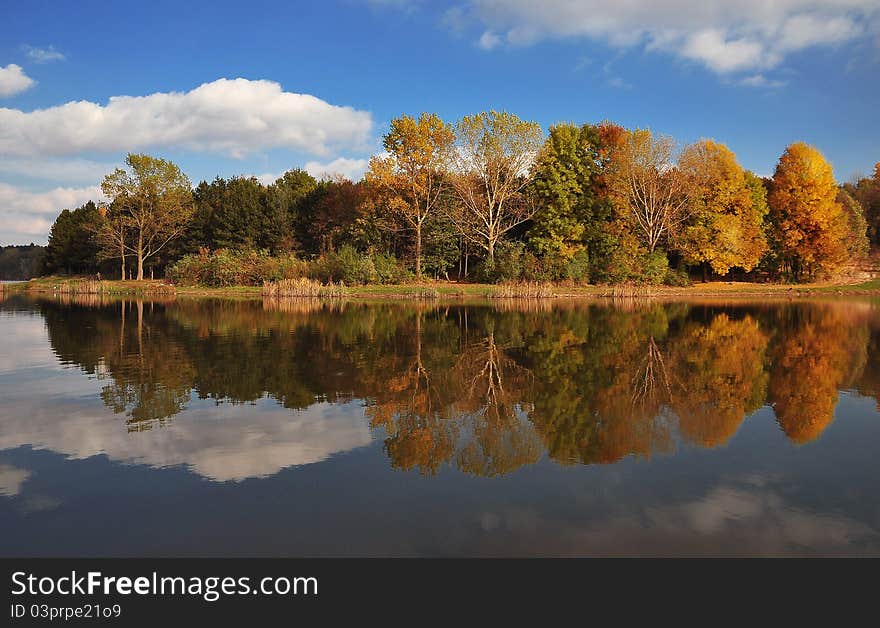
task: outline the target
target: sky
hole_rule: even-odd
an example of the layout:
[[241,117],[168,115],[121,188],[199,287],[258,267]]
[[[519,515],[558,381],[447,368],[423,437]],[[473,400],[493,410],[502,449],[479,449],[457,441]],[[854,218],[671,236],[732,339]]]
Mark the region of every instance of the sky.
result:
[[303,167],[316,176],[342,175],[359,179],[393,117],[431,111],[452,122],[464,115],[491,109],[506,110],[547,127],[558,122],[594,123],[606,120],[671,135],[682,145],[707,137],[728,144],[745,168],[768,177],[785,147],[796,140],[814,144],[829,159],[840,182],[868,173],[880,159],[880,0],[457,0],[333,0],[281,3],[250,1],[53,2],[4,0],[0,32],[0,244],[46,243],[50,225],[60,210],[101,198],[99,181],[134,151],[173,159],[195,184],[218,176],[253,175],[268,183],[288,169]]

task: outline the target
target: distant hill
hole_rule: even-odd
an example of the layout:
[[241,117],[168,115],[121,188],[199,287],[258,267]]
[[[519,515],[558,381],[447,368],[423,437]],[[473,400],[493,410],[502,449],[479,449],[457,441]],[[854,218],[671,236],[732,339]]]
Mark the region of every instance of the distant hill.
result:
[[20,245],[0,246],[0,280],[27,280],[39,275],[40,265],[47,247],[31,244],[29,245]]

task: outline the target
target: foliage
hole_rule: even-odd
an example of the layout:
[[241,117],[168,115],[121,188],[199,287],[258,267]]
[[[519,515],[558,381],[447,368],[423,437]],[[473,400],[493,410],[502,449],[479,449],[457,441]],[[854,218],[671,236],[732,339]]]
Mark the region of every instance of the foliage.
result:
[[242,285],[260,285],[266,281],[274,281],[304,277],[308,271],[308,265],[292,256],[272,257],[265,251],[220,249],[213,252],[202,250],[197,255],[185,255],[167,270],[167,276],[172,282],[182,285],[201,285],[215,287]]
[[95,203],[90,201],[82,206],[72,211],[65,209],[57,217],[50,230],[48,243],[42,262],[41,273],[46,274],[84,274],[97,272],[98,266],[98,244],[95,238],[95,230],[103,220]]
[[726,275],[733,266],[749,271],[756,266],[768,247],[762,226],[767,207],[756,198],[757,188],[748,182],[745,173],[736,161],[735,155],[725,146],[710,140],[703,140],[685,148],[679,160],[679,167],[688,180],[691,189],[689,196],[691,205],[687,222],[683,224],[677,242],[687,261],[693,264],[707,263],[718,275]]
[[392,120],[390,129],[382,140],[387,157],[373,157],[370,162],[370,169],[366,176],[367,181],[385,192],[385,201],[388,209],[400,216],[415,232],[415,275],[420,280],[422,275],[422,232],[425,221],[433,215],[447,186],[445,172],[453,142],[455,138],[453,130],[437,115],[432,113],[422,113],[418,119],[405,115]]
[[0,280],[27,280],[39,275],[44,262],[46,247],[31,244],[29,245],[20,245],[0,246]]
[[509,112],[490,111],[463,117],[455,127],[456,142],[452,151],[452,171],[450,175],[453,189],[458,202],[451,210],[449,215],[462,235],[483,249],[490,259],[494,258],[495,247],[506,233],[530,219],[537,211],[537,199],[530,189],[529,165],[542,144],[542,131],[539,123],[522,120]]
[[637,234],[642,245],[652,252],[668,237],[673,236],[690,215],[689,188],[686,178],[674,164],[675,141],[668,136],[656,135],[645,129],[637,129],[626,133],[622,146],[616,153],[616,163],[611,173],[610,188],[621,216],[628,221],[633,232]]
[[[144,261],[161,251],[170,241],[182,235],[192,216],[192,196],[190,181],[173,162],[147,155],[129,153],[126,158],[127,170],[118,168],[104,178],[101,187],[103,192],[111,201],[111,205],[117,208],[122,225],[133,232],[132,243],[122,242],[122,249],[133,253],[137,260],[137,280],[144,279]],[[110,247],[115,255],[115,245]]]
[[841,204],[837,202],[838,189],[830,165],[818,150],[804,143],[795,143],[788,147],[781,157],[774,173],[772,187],[768,197],[774,242],[785,267],[795,280],[813,277],[820,273],[831,274],[841,269],[849,261],[848,238],[866,236],[851,233],[849,221]]

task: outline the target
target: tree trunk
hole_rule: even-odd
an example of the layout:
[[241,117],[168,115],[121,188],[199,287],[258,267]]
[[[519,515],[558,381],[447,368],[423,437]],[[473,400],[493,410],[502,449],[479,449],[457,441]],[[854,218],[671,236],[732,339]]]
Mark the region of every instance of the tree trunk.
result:
[[494,240],[490,237],[488,240],[487,245],[488,257],[493,263],[494,261]]
[[142,281],[144,277],[143,270],[144,255],[143,244],[143,235],[139,232],[138,239],[138,249],[137,254],[138,258],[137,277],[137,281]]
[[421,258],[422,242],[422,226],[421,222],[417,222],[416,227],[416,252],[415,267],[417,280],[421,280],[422,278]]

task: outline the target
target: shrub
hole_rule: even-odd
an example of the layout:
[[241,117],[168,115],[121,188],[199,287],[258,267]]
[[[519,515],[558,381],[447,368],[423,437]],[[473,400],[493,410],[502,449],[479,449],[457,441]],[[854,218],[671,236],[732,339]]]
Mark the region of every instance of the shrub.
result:
[[375,274],[375,280],[382,284],[393,284],[400,283],[410,278],[411,274],[404,268],[399,263],[395,256],[391,254],[381,253],[377,253],[372,256],[372,261]]
[[669,286],[678,287],[684,287],[690,285],[690,278],[685,268],[683,266],[676,269],[669,269],[664,279],[663,283]]
[[174,283],[184,285],[201,285],[215,287],[221,287],[237,285],[259,285],[265,281],[300,278],[307,274],[307,264],[291,255],[273,257],[264,251],[259,252],[250,250],[240,251],[222,249],[212,252],[204,249],[195,255],[186,255],[166,270],[166,276]]
[[576,283],[587,283],[590,279],[590,260],[588,251],[584,248],[574,253],[571,259],[566,262],[563,271],[562,279],[570,280]]
[[641,261],[641,271],[639,280],[645,283],[654,285],[662,283],[665,279],[670,271],[667,258],[665,252],[656,250],[654,252],[643,255]]
[[342,281],[348,284],[368,284],[374,279],[376,272],[371,258],[367,255],[359,253],[355,248],[349,245],[345,245],[337,252],[325,253],[312,263],[310,277],[324,283]]

